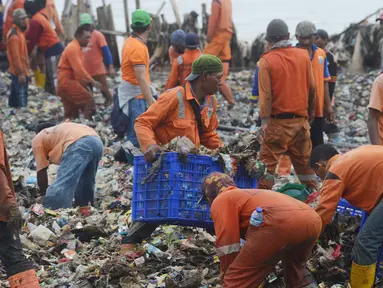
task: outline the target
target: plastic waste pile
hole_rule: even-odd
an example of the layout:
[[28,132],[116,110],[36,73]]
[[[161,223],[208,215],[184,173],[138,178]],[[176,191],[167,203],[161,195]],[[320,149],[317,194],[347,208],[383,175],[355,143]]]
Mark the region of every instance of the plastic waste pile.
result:
[[[128,151],[132,157],[141,153],[128,144],[117,141],[110,125],[110,107],[105,108],[100,94],[96,92],[95,99],[98,110],[92,121],[81,119],[77,121],[94,127],[104,142],[105,150],[96,178],[96,200],[95,207],[76,208],[53,211],[46,209],[36,202],[40,195],[38,190],[34,160],[31,148],[31,141],[35,135],[38,124],[45,121],[53,121],[57,123],[64,121],[61,102],[56,96],[48,95],[31,84],[28,108],[12,109],[7,106],[6,94],[0,94],[1,127],[6,137],[6,142],[12,168],[13,178],[25,224],[21,232],[21,240],[26,256],[33,261],[41,281],[42,287],[171,287],[219,287],[219,262],[214,249],[215,238],[202,229],[167,226],[160,226],[152,236],[135,251],[122,257],[118,254],[121,237],[130,231],[131,213],[133,166],[115,161],[116,151]],[[367,132],[365,124],[368,97],[371,84],[377,74],[373,72],[368,74],[353,78],[346,75],[340,77],[336,94],[338,114],[338,123],[341,127],[343,141],[350,143],[367,143]],[[249,115],[248,97],[250,93],[253,80],[253,71],[243,71],[229,75],[228,84],[232,87],[237,103],[233,108],[226,106],[218,94],[218,115],[221,124],[249,128],[256,122],[259,112]],[[261,171],[256,160],[259,144],[254,134],[247,134],[219,131],[228,146],[218,153],[228,155],[237,162],[244,161],[248,172]],[[341,234],[331,234],[316,247],[314,259],[309,261],[316,270],[311,270],[319,283],[324,282],[331,288],[332,283],[341,284],[346,274],[341,274],[343,278],[328,277],[319,261],[323,256],[319,247],[326,251],[325,257],[333,254],[340,243],[343,257],[349,257],[351,251],[346,249]],[[192,152],[194,148],[183,138],[169,144],[169,150],[183,153],[185,149]],[[276,270],[264,287],[283,287],[283,281]],[[50,183],[54,180],[58,168],[51,164],[48,175]],[[0,287],[8,287],[4,272],[0,267]],[[153,81],[158,91],[162,91],[164,81]],[[346,270],[347,265],[333,264],[341,269]],[[2,74],[2,78],[9,86],[10,80]],[[207,154],[211,151],[200,149],[199,154]],[[352,238],[347,236],[347,243],[351,243]],[[112,87],[118,82],[111,82]]]

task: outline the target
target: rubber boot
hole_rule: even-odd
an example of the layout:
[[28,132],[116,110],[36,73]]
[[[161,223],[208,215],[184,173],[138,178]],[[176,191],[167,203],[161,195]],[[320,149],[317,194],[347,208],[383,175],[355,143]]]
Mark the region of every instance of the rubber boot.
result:
[[39,72],[40,73],[39,78],[39,84],[38,86],[44,89],[46,84],[46,77],[45,73]]
[[352,264],[350,279],[350,282],[351,288],[372,288],[374,284],[375,279],[376,263],[372,264],[373,265],[363,266],[359,265],[354,262]]
[[36,86],[40,87],[39,84],[40,79],[39,81],[40,72],[39,70],[35,70],[33,71],[34,73],[35,82]]
[[14,275],[8,278],[9,284],[10,284],[10,288],[39,288],[40,286],[38,278],[36,274],[35,270],[31,269]]

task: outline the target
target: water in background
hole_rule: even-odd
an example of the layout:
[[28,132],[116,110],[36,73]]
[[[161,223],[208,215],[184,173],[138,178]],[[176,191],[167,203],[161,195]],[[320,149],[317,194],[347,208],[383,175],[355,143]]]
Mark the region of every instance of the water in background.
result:
[[[239,34],[239,39],[250,41],[254,40],[257,35],[265,31],[268,23],[275,18],[280,18],[286,21],[289,26],[291,35],[294,35],[296,25],[303,20],[308,20],[312,21],[316,24],[317,28],[326,29],[330,34],[342,32],[351,23],[358,22],[371,13],[372,13],[383,6],[383,2],[378,0],[356,1],[358,0],[323,0],[319,2],[303,0],[233,0],[233,18]],[[123,2],[122,0],[105,0],[106,4],[112,4],[114,18],[116,30],[125,31],[125,24]],[[207,3],[208,14],[210,11],[211,0],[177,0],[181,14],[194,10],[201,15],[201,3]],[[163,0],[141,0],[141,7],[152,13],[156,13]],[[166,0],[166,5],[162,11],[169,23],[175,22],[175,18],[171,6],[170,1]],[[64,0],[55,0],[60,16],[64,5]],[[130,14],[135,10],[135,0],[128,0]],[[102,0],[92,0],[93,10],[102,5]],[[118,42],[122,43],[123,39]]]

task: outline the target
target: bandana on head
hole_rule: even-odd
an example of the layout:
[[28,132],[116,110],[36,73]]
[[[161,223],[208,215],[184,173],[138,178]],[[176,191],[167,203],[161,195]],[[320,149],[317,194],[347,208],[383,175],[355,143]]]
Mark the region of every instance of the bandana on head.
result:
[[219,172],[214,172],[210,174],[204,179],[202,186],[202,191],[203,195],[200,201],[207,201],[211,204],[217,196],[221,193],[223,189],[232,186],[236,187],[236,185],[230,176],[227,175]]

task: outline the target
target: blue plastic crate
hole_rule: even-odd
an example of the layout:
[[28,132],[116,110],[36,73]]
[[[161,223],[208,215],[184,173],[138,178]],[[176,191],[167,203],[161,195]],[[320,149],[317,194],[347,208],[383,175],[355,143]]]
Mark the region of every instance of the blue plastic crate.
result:
[[[198,155],[188,155],[186,163],[180,162],[178,153],[166,153],[161,168],[157,176],[147,183],[141,185],[141,181],[147,177],[149,170],[152,164],[145,161],[143,156],[137,156],[134,160],[133,196],[132,209],[132,220],[160,224],[168,223],[177,225],[201,227],[212,227],[212,222],[210,215],[210,206],[206,203],[199,206],[198,201],[202,195],[202,180],[210,173],[216,171],[222,171],[222,169],[214,163],[211,157]],[[257,188],[257,180],[247,177],[244,169],[240,168],[237,174],[234,178],[240,188]]]
[[351,205],[347,200],[343,199],[342,198],[338,204],[337,211],[339,214],[346,215],[346,214],[352,216],[360,216],[362,220],[361,219],[361,223],[360,227],[361,229],[367,219],[368,216],[366,212],[361,209],[358,208]]

